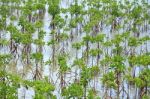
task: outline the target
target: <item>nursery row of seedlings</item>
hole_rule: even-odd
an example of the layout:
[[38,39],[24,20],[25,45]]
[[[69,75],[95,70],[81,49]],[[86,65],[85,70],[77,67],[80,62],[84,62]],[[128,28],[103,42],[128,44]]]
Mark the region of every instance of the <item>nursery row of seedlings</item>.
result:
[[[70,98],[77,99],[115,99],[113,98],[122,99],[149,99],[150,97],[150,46],[150,8],[148,0],[133,0],[135,1],[123,0],[68,0],[1,0],[0,3],[0,99],[15,99],[22,96],[22,99],[26,98],[25,91],[33,89],[35,93],[32,98],[39,99],[66,99]],[[22,95],[18,94],[18,89],[23,87],[25,90]],[[44,58],[48,55],[48,60]]]

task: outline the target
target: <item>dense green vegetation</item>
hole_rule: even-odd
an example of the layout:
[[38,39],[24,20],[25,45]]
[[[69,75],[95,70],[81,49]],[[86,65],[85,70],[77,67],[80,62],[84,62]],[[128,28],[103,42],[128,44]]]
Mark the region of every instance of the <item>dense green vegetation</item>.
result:
[[[30,99],[26,97],[31,95],[33,99],[150,99],[150,4],[148,0],[0,0],[0,99]],[[30,94],[34,92],[34,95],[26,94],[28,90]],[[24,89],[21,93],[20,89]]]

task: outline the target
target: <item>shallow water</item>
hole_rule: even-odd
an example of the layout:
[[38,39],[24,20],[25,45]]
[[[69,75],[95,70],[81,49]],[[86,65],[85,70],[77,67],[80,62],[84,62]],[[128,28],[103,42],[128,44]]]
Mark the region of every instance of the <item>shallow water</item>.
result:
[[[62,98],[60,92],[60,79],[58,79],[58,68],[54,68],[54,70],[50,70],[52,69],[52,66],[50,65],[44,65],[43,71],[42,73],[42,77],[47,76],[49,77],[54,84],[55,82],[56,91],[55,89],[54,93],[57,97],[57,99],[61,99]],[[65,47],[65,51],[70,54],[69,55],[67,62],[69,62],[67,64],[71,67],[71,66],[76,58],[76,50],[72,48],[72,43],[82,41],[82,36],[83,38],[86,34],[86,33],[82,31],[82,33],[78,35],[75,35],[74,34],[74,39],[71,41],[69,38],[66,42]],[[46,32],[45,37],[44,35],[44,40],[46,43],[50,41],[52,38],[52,36],[50,34],[51,30],[49,27],[49,26],[51,22],[51,17],[48,13],[48,5],[45,6],[46,10],[44,17],[44,25],[42,29]],[[29,87],[28,91],[25,87],[21,86],[18,90],[18,98],[21,99],[32,99],[35,93],[33,89]],[[47,45],[44,45],[43,50],[43,61],[45,62],[51,59],[52,53],[52,47]],[[103,74],[101,74],[95,79],[98,79],[98,81],[96,84],[96,89],[98,92],[98,96],[103,96],[104,94],[105,87],[103,87],[102,82],[99,80],[101,79]],[[116,31],[116,33],[110,33],[110,31],[111,25],[107,26],[104,23],[103,28],[104,29],[100,32],[106,34],[106,37],[108,37],[108,39],[112,39],[114,36],[114,34],[116,34],[123,31],[123,30]],[[71,68],[71,72],[72,71],[71,75],[70,74],[66,74],[66,76],[65,81],[68,83],[72,83],[74,79],[74,74],[75,68]],[[108,50],[108,54],[110,55],[114,55],[111,53],[114,46],[110,48],[107,48],[101,47],[104,53],[102,56],[101,54],[101,60],[103,59],[105,54],[106,54],[106,50]],[[65,1],[67,0],[62,0],[61,7],[65,8],[69,7],[70,4],[72,4],[73,0],[68,0],[68,2]],[[137,55],[141,53],[141,47],[146,53],[146,45],[143,44],[143,45],[136,48],[135,51],[135,52]],[[24,64],[21,63],[19,59],[17,62],[17,64],[18,72],[22,72],[22,71]],[[56,54],[59,54],[63,48],[63,42],[57,45]],[[81,58],[83,54],[82,52],[86,50],[86,46],[83,46],[78,52],[78,58]],[[8,47],[4,47],[0,49],[1,54],[2,53],[10,53],[9,49]],[[25,79],[32,80],[33,78],[32,72],[31,71],[26,74]],[[130,99],[132,99],[134,98],[135,88],[133,87],[132,89],[132,86],[129,93],[131,94]],[[89,57],[89,58],[87,66],[91,67],[92,65],[92,57]],[[32,53],[36,52],[36,50],[37,46],[34,44],[31,45],[32,49]],[[140,69],[139,67],[135,67],[136,73],[135,73],[137,77],[139,74]],[[89,43],[90,49],[98,47],[95,44]],[[19,44],[18,51],[19,49],[18,54],[21,55],[22,47],[24,46],[20,45]],[[147,32],[145,32],[140,35],[141,37],[146,35],[150,36],[149,31]],[[88,88],[90,89],[93,85],[93,81],[90,81],[89,84]],[[150,52],[150,40],[148,43],[147,41],[148,52]],[[5,34],[5,38],[10,39],[10,33]],[[115,97],[116,95],[115,90],[112,90],[112,97]],[[19,28],[18,23],[16,20],[13,24]],[[33,39],[36,39],[37,37],[37,33],[35,33],[34,32]],[[128,90],[126,82],[123,82],[125,87],[125,90]],[[93,65],[96,65],[96,58],[94,58]],[[68,14],[69,18],[68,16],[68,23],[71,18],[70,14]],[[75,34],[76,30],[75,28],[71,30],[75,32],[72,32]],[[129,47],[125,50],[130,51],[131,48]],[[123,98],[122,96],[121,99],[126,99],[126,94]],[[61,17],[65,17],[65,15],[61,13]],[[8,25],[10,22],[9,17],[7,23]],[[84,16],[88,18],[87,19],[86,21],[88,21],[89,16]],[[129,66],[128,62],[125,62],[126,65]],[[35,70],[34,65],[36,64],[33,64],[33,70]],[[123,46],[125,45],[123,42],[121,46]],[[112,71],[107,69],[104,71]],[[78,70],[78,74],[80,74],[80,70]],[[71,31],[69,31],[68,33],[69,35]],[[88,9],[88,6],[87,8],[84,9]],[[69,79],[70,77],[71,76],[71,79]],[[62,29],[61,33],[63,31]],[[107,39],[104,40],[107,41]]]

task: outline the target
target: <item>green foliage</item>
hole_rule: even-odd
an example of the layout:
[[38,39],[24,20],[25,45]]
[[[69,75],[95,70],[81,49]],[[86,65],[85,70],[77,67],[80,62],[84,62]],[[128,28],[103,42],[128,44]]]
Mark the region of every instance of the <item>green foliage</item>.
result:
[[78,50],[81,48],[82,44],[81,42],[76,42],[78,43],[74,43],[73,42],[72,47]]
[[37,80],[33,82],[33,86],[36,90],[35,91],[39,92],[40,94],[40,92],[44,93],[47,92],[54,91],[54,89],[55,89],[53,85],[47,82],[39,80]]
[[55,0],[51,0],[48,2],[49,6],[48,12],[53,16],[54,16],[60,13],[60,9],[59,4],[60,0],[57,0],[53,1]]
[[27,20],[24,19],[27,19],[23,16],[20,16],[18,25],[21,25],[23,28],[26,22],[27,24]]
[[65,95],[63,96],[67,96],[69,99],[72,98],[81,98],[83,95],[83,89],[81,85],[77,83],[72,83],[74,84],[71,84],[68,88],[63,91],[66,93],[62,93]]
[[130,37],[128,43],[129,46],[133,47],[137,47],[139,44],[139,43],[138,39],[134,37]]
[[133,57],[133,55],[128,57],[129,63],[135,65],[137,65],[148,66],[150,63],[149,59],[150,61],[150,56],[149,55],[145,53],[145,54],[137,56],[134,55]]
[[150,97],[150,95],[145,95],[141,98],[144,99],[149,99]]
[[9,54],[0,54],[0,66],[1,66],[5,65],[9,63],[11,59],[11,55]]
[[137,64],[141,65],[146,66],[150,65],[150,55],[144,54],[145,55],[141,55],[137,57]]
[[82,14],[82,6],[75,4],[76,5],[71,5],[71,7],[69,9],[70,13],[73,14]]
[[69,37],[67,33],[62,33],[60,34],[59,35],[59,39],[63,41],[67,40]]
[[10,14],[9,7],[10,6],[3,5],[1,6],[0,7],[0,15],[5,16],[9,15]]
[[131,64],[136,65],[138,60],[137,61],[137,56],[133,55],[128,57],[129,64]]
[[[18,98],[18,89],[21,85],[28,90],[29,87],[35,91],[34,99],[57,99],[58,97],[52,93],[55,92],[63,96],[58,98],[72,99],[81,99],[83,98],[92,99],[109,98],[105,96],[109,96],[113,99],[116,94],[118,99],[123,95],[124,96],[133,94],[140,90],[141,97],[135,96],[138,98],[145,99],[149,99],[150,76],[150,71],[149,67],[150,63],[149,40],[150,42],[149,32],[150,24],[149,5],[148,0],[107,0],[30,0],[0,0],[0,99],[14,99]],[[28,77],[32,77],[32,74],[40,76],[38,80],[29,80]],[[98,83],[103,84],[105,89],[99,93],[99,87],[97,87]],[[130,87],[134,86],[135,92],[129,93],[131,89],[122,88],[126,85]],[[51,66],[52,62],[55,67],[56,71],[51,70]],[[47,43],[47,32],[50,31],[50,36]],[[45,73],[45,66],[48,66],[49,71]],[[51,28],[47,30],[47,22]],[[56,81],[53,77],[54,75],[58,77]],[[102,77],[100,81],[96,82],[99,77]],[[42,77],[48,74],[47,78],[42,78]],[[34,66],[35,62],[36,64],[36,71]],[[53,61],[49,60],[52,56]],[[51,82],[56,83],[54,86]],[[46,57],[48,61],[44,61]],[[55,72],[60,75],[55,75]],[[37,65],[41,65],[41,67],[37,66]],[[59,87],[61,91],[59,92]],[[104,96],[99,96],[104,94]],[[57,84],[61,85],[61,87]]]
[[92,66],[90,69],[91,74],[90,72],[90,74],[92,78],[98,76],[98,75],[100,72],[100,68],[97,66]]
[[101,99],[101,98],[97,96],[97,92],[92,89],[91,88],[88,92],[88,94],[87,99]]
[[118,54],[122,53],[123,51],[123,47],[118,45],[117,44],[113,50],[113,53]]
[[103,84],[107,87],[110,88],[116,89],[117,86],[115,82],[116,77],[115,79],[115,73],[113,72],[109,72],[106,74],[104,74],[102,79],[101,79]]
[[57,43],[57,41],[53,39],[52,39],[46,44],[49,45],[53,45]]
[[95,57],[99,54],[102,54],[102,50],[98,49],[90,49],[89,53],[92,54],[90,55]]
[[89,90],[88,95],[88,99],[94,99],[95,98],[95,94],[93,90]]
[[134,18],[138,18],[142,15],[139,13],[142,13],[142,7],[140,6],[136,7],[132,10],[132,12],[131,16]]
[[[18,95],[17,89],[20,87],[18,86],[20,83],[20,78],[15,75],[10,74],[12,75],[6,74],[5,73],[5,77],[8,79],[2,78],[4,79],[0,81],[0,87],[1,85],[0,90],[0,94],[1,92],[0,97],[1,98],[3,99],[5,97],[12,99],[14,99],[18,97],[17,93]],[[2,76],[1,74],[0,77]]]
[[12,99],[17,98],[17,89],[19,88],[18,84],[19,86],[21,79],[16,75],[10,74],[6,72],[6,65],[7,65],[9,64],[11,59],[11,55],[7,54],[0,54],[0,79],[1,77],[0,82],[0,87],[1,85],[0,90],[0,94],[1,92],[0,97],[1,98],[3,98],[1,99],[8,97],[6,98],[10,98]]
[[16,16],[15,17],[14,15],[10,17],[11,22],[12,21],[15,21],[17,19]]
[[38,34],[38,38],[41,39],[43,39],[46,33],[45,31],[41,30],[40,30]]
[[83,37],[83,41],[87,42],[91,40],[92,37],[89,35],[85,35],[87,36]]
[[56,96],[51,93],[55,90],[54,84],[53,86],[50,82],[49,84],[46,80],[41,81],[43,80],[37,80],[35,81],[25,81],[25,84],[29,86],[29,87],[33,87],[35,91],[35,95],[34,99],[43,99],[48,98],[48,97],[52,99],[56,99]]
[[124,59],[122,56],[117,55],[112,58],[112,62],[110,66],[112,68],[118,71],[119,72],[121,72],[125,70]]
[[[28,44],[32,43],[32,35],[30,33],[26,33],[19,35],[18,33],[18,36],[20,36],[20,42],[23,44]],[[16,36],[16,38],[17,38],[17,37]]]
[[111,63],[111,57],[106,55],[104,59],[100,61],[100,63],[102,66],[107,65]]
[[63,73],[64,73],[69,70],[69,68],[67,64],[67,60],[65,56],[59,56],[58,59],[58,63],[60,67],[60,72]]
[[[45,10],[45,6],[44,3],[36,3],[35,5],[36,9],[41,10]],[[44,0],[40,0],[42,1]]]
[[77,19],[72,19],[70,22],[70,26],[71,28],[75,28],[77,25]]
[[61,16],[57,14],[51,24],[55,24],[57,26],[61,28],[65,25],[65,21],[64,20]]
[[85,63],[83,59],[82,58],[74,60],[73,65],[74,66],[78,66],[79,68],[83,68],[85,65]]
[[139,76],[142,80],[144,80],[145,83],[149,86],[150,86],[150,75],[149,77],[150,73],[150,69],[147,69],[143,70]]
[[43,59],[43,54],[39,52],[35,53],[34,52],[31,56],[31,58],[36,60],[39,61]]
[[103,46],[108,47],[112,46],[114,44],[110,41],[107,41],[103,43]]
[[99,34],[95,36],[97,37],[93,38],[98,42],[103,42],[106,35],[104,34]]
[[37,21],[36,20],[35,27],[37,28],[41,28],[43,25],[43,21],[41,20]]
[[115,37],[112,41],[115,45],[119,45],[123,40],[122,36],[118,34],[119,35],[115,35]]
[[45,43],[42,39],[36,39],[32,42],[34,42],[34,44],[42,46],[46,44]]
[[80,82],[84,87],[87,86],[88,82],[90,81],[92,77],[91,73],[90,68],[84,67],[82,67],[82,71],[80,75],[81,75]]
[[9,41],[5,39],[0,39],[0,45],[6,46],[9,45]]

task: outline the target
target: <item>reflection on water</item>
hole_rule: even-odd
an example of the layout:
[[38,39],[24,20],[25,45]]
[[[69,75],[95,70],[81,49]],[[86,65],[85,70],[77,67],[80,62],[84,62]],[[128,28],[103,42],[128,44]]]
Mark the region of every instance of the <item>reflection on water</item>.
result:
[[[64,80],[67,84],[65,85],[68,85],[74,82],[75,78],[75,71],[76,73],[77,72],[77,78],[80,78],[80,75],[82,71],[78,67],[77,71],[76,70],[76,69],[77,68],[72,66],[75,59],[77,59],[84,58],[87,53],[85,53],[87,49],[87,46],[82,46],[78,51],[72,47],[72,44],[78,42],[82,42],[84,37],[88,34],[83,30],[83,26],[90,24],[89,20],[93,21],[89,18],[93,15],[83,15],[84,19],[82,21],[84,22],[78,23],[78,24],[76,28],[72,28],[68,25],[67,24],[70,24],[71,19],[76,18],[76,16],[69,13],[65,14],[61,12],[61,17],[65,19],[66,15],[68,16],[68,19],[66,20],[66,26],[63,27],[69,28],[69,31],[64,31],[66,30],[57,28],[57,32],[63,33],[64,32],[69,35],[69,39],[65,41],[61,41],[56,44],[55,48],[55,56],[64,55],[64,53],[68,53],[67,65],[71,68],[70,72],[65,74]],[[53,39],[53,37],[51,33],[52,32],[52,28],[50,28],[50,23],[52,23],[52,17],[48,12],[48,4],[46,4],[45,6],[46,12],[45,10],[43,21],[44,23],[42,28],[46,33],[44,37],[44,40],[45,44],[42,48],[43,60],[43,64],[44,64],[40,72],[41,72],[42,77],[40,78],[44,78],[44,76],[48,76],[49,80],[54,84],[55,84],[56,89],[54,92],[58,99],[62,98],[60,90],[60,85],[61,81],[59,71],[59,66],[54,66],[45,63],[51,59],[52,61],[53,51],[53,46],[51,45],[47,45],[48,42]],[[109,99],[109,96],[117,98],[116,93],[116,92],[117,91],[112,88],[106,88],[102,83],[100,79],[102,79],[103,75],[108,73],[109,72],[114,70],[107,66],[102,66],[100,63],[101,60],[105,59],[106,55],[108,55],[112,58],[114,54],[113,51],[115,47],[116,49],[115,45],[110,46],[112,47],[107,47],[100,44],[99,45],[99,46],[95,43],[90,42],[88,46],[89,46],[89,49],[93,49],[97,48],[101,49],[103,53],[99,56],[98,63],[97,61],[97,57],[93,57],[89,55],[87,59],[87,66],[90,67],[98,65],[100,69],[100,73],[94,80],[90,80],[87,87],[88,90],[94,87],[97,92],[97,96],[102,96],[103,99],[107,92],[107,94]],[[92,38],[93,37],[98,34],[103,33],[107,36],[104,38],[104,42],[110,41],[112,39],[114,39],[116,34],[122,33],[126,31],[132,27],[128,26],[133,23],[134,20],[126,20],[126,16],[124,19],[120,17],[117,17],[115,21],[119,24],[123,24],[120,27],[124,25],[125,23],[125,28],[121,28],[117,30],[116,31],[114,27],[113,33],[111,32],[112,26],[107,18],[110,18],[110,16],[105,16],[104,14],[103,18],[102,23],[101,25],[98,21],[98,31],[101,31],[94,35],[93,31],[97,29],[97,27],[94,25],[91,30],[89,34]],[[16,70],[17,74],[19,74],[25,79],[29,80],[33,80],[33,73],[36,69],[36,64],[32,60],[30,65],[28,65],[22,61],[21,56],[24,49],[24,45],[22,44],[18,44],[17,47],[17,51],[14,56],[15,56],[13,62],[16,63],[17,68]],[[125,73],[120,75],[122,77],[121,79],[120,96],[121,99],[139,99],[138,95],[139,89],[133,85],[129,85],[127,81],[125,81],[123,77]],[[132,54],[135,53],[133,54],[139,55],[146,52],[150,52],[150,41],[135,48],[134,47],[130,47],[127,45],[128,41],[126,40],[119,45],[122,47],[126,47],[121,54],[127,57]],[[34,89],[30,88],[28,89],[22,86],[18,89],[18,98],[21,99],[32,99],[35,94]],[[59,4],[63,8],[68,8],[71,6],[70,5],[74,4],[74,0],[61,0],[63,1]],[[139,37],[141,38],[145,36],[149,36],[149,23],[148,26],[148,31],[142,30],[144,26],[137,26],[139,30],[139,32],[141,32]],[[21,28],[18,24],[19,20],[18,19],[14,21],[11,22],[10,18],[8,16],[7,21],[7,25],[8,25],[13,22],[14,27],[15,25],[21,32]],[[0,53],[10,53],[11,51],[10,47],[6,46],[2,46],[4,47],[0,47]],[[137,66],[131,68],[135,71],[135,77],[138,77],[143,67]],[[1,31],[2,38],[5,38],[9,40],[11,39],[11,34],[9,31],[6,35],[6,33],[3,33],[7,31]],[[31,53],[36,53],[39,47],[38,45],[32,43],[31,46]],[[32,38],[34,39],[38,39],[38,33],[37,31],[33,34]],[[125,68],[131,67],[127,59],[126,61],[123,61],[126,66]],[[90,9],[90,6],[87,6],[83,9],[86,10]],[[78,0],[78,4],[82,5],[82,0]],[[126,25],[125,21],[129,22]],[[128,73],[128,70],[124,71]]]

